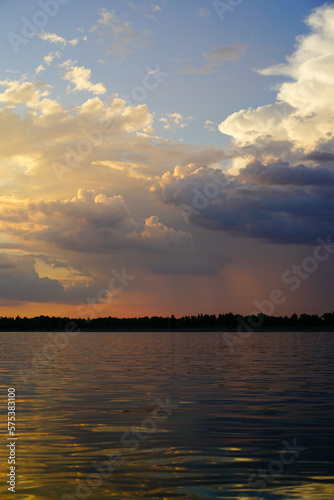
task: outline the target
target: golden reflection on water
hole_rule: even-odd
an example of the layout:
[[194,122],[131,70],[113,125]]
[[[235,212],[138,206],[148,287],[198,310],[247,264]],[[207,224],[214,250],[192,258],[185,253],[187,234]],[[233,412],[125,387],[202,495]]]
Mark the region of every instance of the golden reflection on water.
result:
[[[0,498],[4,500],[54,500],[66,495],[75,500],[77,480],[86,481],[88,476],[96,471],[92,463],[106,461],[112,452],[124,457],[124,464],[115,467],[112,475],[97,488],[93,488],[89,498],[99,500],[172,499],[259,499],[333,500],[333,406],[334,340],[331,334],[267,334],[253,334],[245,352],[241,349],[240,355],[231,355],[219,334],[82,334],[53,360],[46,368],[36,371],[27,384],[23,383],[18,367],[29,367],[32,350],[40,351],[45,343],[45,334],[0,334],[1,415],[5,416],[7,388],[13,386],[17,391],[17,493],[7,492],[6,475],[8,471],[5,420],[1,420],[1,439]],[[284,440],[291,442],[295,438],[305,449],[291,465],[286,465],[281,475],[272,476],[263,492],[249,487],[249,477],[260,469],[268,469],[270,461],[277,460]],[[169,396],[180,405],[165,421],[157,422],[157,428],[141,440],[136,450],[121,441],[122,435],[139,429],[143,420],[151,417],[159,399]]]

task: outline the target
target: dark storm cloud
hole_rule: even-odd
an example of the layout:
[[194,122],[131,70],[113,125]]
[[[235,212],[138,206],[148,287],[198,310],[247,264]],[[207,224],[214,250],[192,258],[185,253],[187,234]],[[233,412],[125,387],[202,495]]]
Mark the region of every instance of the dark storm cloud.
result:
[[182,214],[187,213],[192,224],[214,230],[227,231],[236,235],[263,239],[270,242],[281,243],[312,243],[317,236],[326,236],[334,230],[333,214],[334,208],[334,169],[329,167],[310,168],[303,165],[291,167],[286,163],[277,160],[270,164],[264,165],[257,161],[252,162],[236,176],[225,176],[212,168],[189,166],[176,168],[173,174],[166,174],[153,185],[151,189],[155,196],[166,204],[177,206]]
[[316,150],[312,152],[306,155],[305,155],[304,159],[307,160],[313,161],[317,163],[333,163],[334,161],[334,154],[330,152],[326,152]]
[[317,186],[334,185],[334,169],[330,168],[322,167],[311,168],[301,164],[291,168],[288,163],[278,161],[269,165],[264,165],[258,161],[253,161],[240,171],[240,176],[246,181],[254,182],[259,184],[276,185],[313,186]]

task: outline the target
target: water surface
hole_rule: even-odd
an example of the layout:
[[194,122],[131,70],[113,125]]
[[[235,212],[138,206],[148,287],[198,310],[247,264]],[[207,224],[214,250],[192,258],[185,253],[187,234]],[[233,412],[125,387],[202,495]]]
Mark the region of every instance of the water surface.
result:
[[[89,475],[96,472],[92,463],[107,461],[111,453],[119,454],[124,460],[99,487],[81,490],[81,498],[125,500],[148,499],[258,499],[321,500],[334,498],[334,426],[333,422],[334,408],[333,388],[334,376],[334,333],[255,333],[232,353],[228,349],[221,333],[81,333],[70,341],[66,348],[57,350],[44,368],[31,362],[51,342],[46,333],[0,333],[1,431],[1,499],[45,500],[78,498],[76,488],[80,479],[85,485]],[[6,401],[8,387],[15,387],[17,394],[17,489],[15,494],[7,492]],[[164,421],[156,421],[156,428],[143,434],[142,424],[148,426],[159,400],[165,401],[167,396],[175,406]],[[121,441],[123,434],[138,432],[139,447]],[[283,455],[284,442],[296,447],[294,453]],[[289,464],[281,460],[282,456],[288,458]]]

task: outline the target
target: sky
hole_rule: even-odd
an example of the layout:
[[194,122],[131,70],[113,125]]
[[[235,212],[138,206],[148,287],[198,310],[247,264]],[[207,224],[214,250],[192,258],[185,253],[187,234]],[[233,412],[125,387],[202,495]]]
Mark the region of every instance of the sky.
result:
[[334,185],[334,2],[307,0],[279,0],[181,1],[165,0],[149,1],[29,0],[2,0],[0,7],[1,42],[0,47],[0,169],[0,316],[34,316],[42,314],[77,317],[218,314],[222,313],[319,314],[333,311],[334,236],[333,231]]

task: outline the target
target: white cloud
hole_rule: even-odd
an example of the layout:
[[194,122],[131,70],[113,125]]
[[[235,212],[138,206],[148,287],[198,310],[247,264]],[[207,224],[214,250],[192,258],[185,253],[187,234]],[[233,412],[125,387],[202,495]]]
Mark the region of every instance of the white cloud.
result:
[[73,61],[69,59],[60,65],[65,69],[62,78],[72,83],[74,87],[67,86],[69,91],[89,91],[96,95],[100,94],[104,94],[106,90],[105,86],[101,83],[93,84],[90,79],[91,79],[91,70],[86,68],[82,65],[81,67],[76,65],[77,61]]
[[219,129],[222,133],[232,136],[236,147],[243,148],[254,146],[254,153],[276,154],[275,150],[280,142],[284,148],[282,153],[287,161],[294,161],[294,155],[308,153],[317,148],[333,152],[334,124],[334,74],[333,70],[334,58],[334,7],[328,4],[316,9],[308,18],[306,22],[312,33],[297,37],[297,47],[295,52],[288,57],[285,64],[276,65],[259,71],[262,75],[285,75],[292,79],[281,84],[277,96],[277,100],[274,104],[260,107],[256,109],[241,110],[231,115],[220,124]]
[[234,45],[222,47],[218,49],[214,49],[210,52],[201,54],[208,62],[199,68],[194,66],[184,66],[181,71],[182,73],[195,74],[210,74],[215,72],[227,61],[234,60],[238,60],[245,52],[248,46],[244,44],[240,44],[238,45]]

